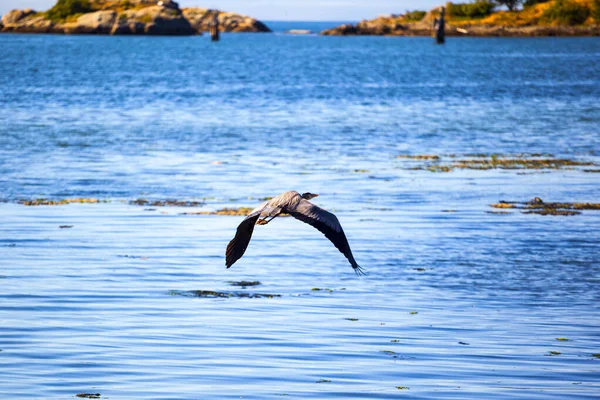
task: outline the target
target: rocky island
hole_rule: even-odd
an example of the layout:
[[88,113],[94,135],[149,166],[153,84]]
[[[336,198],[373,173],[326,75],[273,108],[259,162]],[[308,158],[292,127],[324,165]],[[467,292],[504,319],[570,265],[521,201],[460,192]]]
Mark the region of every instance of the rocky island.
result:
[[[600,0],[527,0],[523,3],[519,0],[477,0],[470,3],[445,3],[446,13],[445,32],[447,36],[600,36]],[[441,6],[428,11],[414,11],[403,14],[382,16],[372,20],[365,20],[355,24],[347,24],[323,31],[321,35],[369,35],[392,36],[430,36],[435,19],[440,17]],[[510,10],[496,10],[504,5]]]
[[222,32],[270,32],[269,28],[260,21],[240,14],[200,8],[181,8],[174,0],[58,0],[54,7],[42,13],[31,9],[13,10],[3,16],[0,22],[0,32],[27,33],[86,34],[100,34],[121,35],[125,34],[160,35],[194,35],[209,31],[214,13],[218,15],[219,25]]

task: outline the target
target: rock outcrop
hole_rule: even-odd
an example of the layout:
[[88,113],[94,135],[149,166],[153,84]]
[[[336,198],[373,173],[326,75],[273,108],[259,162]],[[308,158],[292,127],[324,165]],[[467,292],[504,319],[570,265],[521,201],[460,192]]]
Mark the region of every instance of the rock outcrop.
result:
[[117,11],[107,10],[109,11],[99,11],[92,13],[85,14],[79,17],[75,23],[67,23],[62,26],[64,33],[75,34],[110,34],[117,19]]
[[39,13],[31,9],[26,9],[22,10],[13,10],[6,14],[2,18],[2,32],[41,33],[51,33],[54,23],[46,19],[43,13]]
[[[11,11],[2,17],[0,24],[0,32],[31,33],[97,34],[126,35],[194,35],[209,31],[212,20],[213,11],[208,9],[190,8],[181,10],[176,2],[172,0],[128,0],[120,1],[98,0],[90,0],[91,11],[84,14],[77,14],[61,20],[52,20],[48,17],[48,13],[39,12],[29,9]],[[270,32],[269,28],[261,22],[249,17],[234,13],[217,11],[221,32]]]
[[129,10],[120,14],[110,33],[115,35],[130,34],[171,35],[191,35],[196,34],[189,22],[178,8],[167,7],[157,6],[148,7],[138,10]]
[[184,8],[183,14],[191,24],[194,30],[199,33],[210,31],[210,25],[212,22],[213,12],[217,11],[218,15],[219,27],[222,32],[271,32],[271,30],[263,23],[253,18],[243,15],[235,13],[199,8]]

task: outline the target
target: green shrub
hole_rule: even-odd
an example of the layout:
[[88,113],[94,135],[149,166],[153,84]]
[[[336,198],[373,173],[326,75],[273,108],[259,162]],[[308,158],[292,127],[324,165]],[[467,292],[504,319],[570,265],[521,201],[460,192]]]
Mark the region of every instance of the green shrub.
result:
[[570,26],[583,24],[590,14],[590,10],[586,7],[579,4],[573,1],[567,0],[556,0],[549,8],[544,11],[541,18],[542,22],[563,25],[570,25]]
[[58,0],[56,4],[52,8],[46,12],[46,17],[51,20],[56,21],[64,20],[71,16],[84,13],[91,11],[89,0]]
[[523,4],[524,8],[530,7],[536,5],[536,4],[545,3],[551,0],[525,0]]
[[148,14],[143,14],[139,19],[139,21],[145,23],[145,24],[149,24],[153,22],[154,21],[152,16]]
[[449,16],[452,17],[480,18],[490,15],[494,11],[495,7],[494,3],[488,0],[476,0],[475,2],[469,3],[454,3],[448,2],[446,5],[446,9]]
[[405,20],[410,21],[419,21],[423,19],[427,12],[419,10],[414,10],[416,11],[407,11],[404,15]]
[[600,0],[593,0],[592,2],[592,6],[591,15],[594,19],[596,23],[596,24],[600,24]]

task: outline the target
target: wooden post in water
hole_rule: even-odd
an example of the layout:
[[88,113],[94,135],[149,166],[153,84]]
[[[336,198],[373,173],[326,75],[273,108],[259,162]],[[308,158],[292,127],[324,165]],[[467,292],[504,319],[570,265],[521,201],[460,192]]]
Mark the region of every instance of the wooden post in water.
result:
[[434,19],[433,29],[433,33],[437,44],[445,44],[445,7],[441,7],[440,17]]
[[218,10],[213,10],[212,13],[212,21],[210,27],[211,40],[217,42],[215,41],[219,41],[220,37],[219,25],[218,16],[219,13]]

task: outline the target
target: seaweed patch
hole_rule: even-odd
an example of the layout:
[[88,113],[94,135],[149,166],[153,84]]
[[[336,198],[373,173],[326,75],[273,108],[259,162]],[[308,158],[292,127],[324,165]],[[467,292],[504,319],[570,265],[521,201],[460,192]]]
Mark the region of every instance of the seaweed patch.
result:
[[259,281],[229,281],[228,283],[232,286],[236,286],[244,288],[246,287],[250,287],[257,286],[263,284]]
[[151,201],[144,199],[138,199],[130,201],[129,200],[129,204],[134,205],[156,207],[165,207],[169,206],[176,207],[196,207],[204,205],[204,202],[198,201],[176,200],[172,199]]
[[239,216],[245,216],[249,214],[253,209],[248,207],[242,207],[238,208],[227,208],[221,209],[214,211],[208,211],[190,212],[182,213],[179,215],[216,215]]
[[175,296],[197,297],[204,298],[278,298],[282,296],[278,294],[253,293],[243,292],[224,292],[204,290],[178,291],[176,290],[171,290],[168,294]]
[[582,211],[589,210],[600,210],[600,203],[574,202],[544,202],[540,197],[536,197],[529,202],[509,202],[501,201],[498,203],[490,204],[490,207],[504,209],[517,209],[524,214],[536,214],[544,216],[550,215],[555,216],[572,216],[582,214]]
[[[564,158],[556,158],[551,154],[532,153],[530,154],[514,154],[510,155],[494,154],[466,154],[462,156],[452,154],[446,157],[451,159],[446,161],[444,157],[436,155],[400,155],[395,158],[404,159],[413,163],[412,167],[406,168],[410,170],[426,170],[432,172],[450,172],[456,169],[481,170],[548,170],[577,169],[580,167],[589,167],[598,166],[593,162],[589,161]],[[598,172],[598,170],[586,168],[581,170],[585,172]],[[418,161],[423,163],[414,165]]]
[[85,203],[89,204],[104,203],[108,203],[108,200],[101,200],[94,198],[77,198],[55,199],[55,200],[44,198],[39,198],[31,200],[22,199],[18,201],[18,203],[27,206],[49,206],[64,205],[76,203],[84,204]]
[[326,288],[319,288],[315,287],[310,290],[312,291],[326,291],[330,293],[334,292],[333,291],[332,289]]

